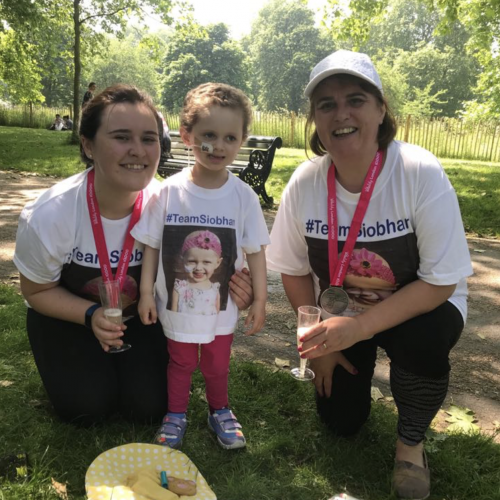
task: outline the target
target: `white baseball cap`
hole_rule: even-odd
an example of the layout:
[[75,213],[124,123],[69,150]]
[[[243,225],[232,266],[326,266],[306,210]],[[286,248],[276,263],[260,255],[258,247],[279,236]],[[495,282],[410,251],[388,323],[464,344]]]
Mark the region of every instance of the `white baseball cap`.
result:
[[382,84],[379,76],[369,56],[363,53],[349,51],[347,50],[338,50],[325,58],[315,66],[310,75],[310,79],[305,89],[304,93],[306,97],[310,97],[316,86],[327,77],[337,74],[347,74],[355,76],[368,82],[378,88],[383,94]]

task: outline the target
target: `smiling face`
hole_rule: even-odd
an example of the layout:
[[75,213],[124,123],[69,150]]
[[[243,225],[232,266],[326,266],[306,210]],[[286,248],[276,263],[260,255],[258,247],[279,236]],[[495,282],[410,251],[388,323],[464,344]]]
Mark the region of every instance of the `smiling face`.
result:
[[94,138],[90,139],[82,136],[82,142],[86,155],[93,159],[96,175],[96,187],[110,191],[137,192],[145,188],[153,178],[159,161],[160,153],[160,145],[157,121],[151,110],[143,104],[133,104],[125,102],[106,106],[104,110],[100,121],[100,125]]
[[315,90],[313,95],[314,121],[318,135],[324,147],[336,162],[345,159],[361,158],[372,155],[378,148],[377,134],[385,116],[385,106],[379,103],[374,95],[362,89],[355,79],[332,76],[321,82]]
[[[214,105],[207,108],[189,132],[181,128],[181,136],[185,144],[194,148],[195,163],[193,170],[193,177],[216,179],[225,182],[227,178],[226,167],[232,164],[244,139],[243,130],[244,126],[243,111],[236,109]],[[202,143],[211,144],[213,152],[206,151],[201,147]]]
[[192,282],[199,283],[208,282],[213,275],[215,271],[219,266],[222,260],[214,250],[194,247],[186,251],[183,255],[183,261],[185,270]]

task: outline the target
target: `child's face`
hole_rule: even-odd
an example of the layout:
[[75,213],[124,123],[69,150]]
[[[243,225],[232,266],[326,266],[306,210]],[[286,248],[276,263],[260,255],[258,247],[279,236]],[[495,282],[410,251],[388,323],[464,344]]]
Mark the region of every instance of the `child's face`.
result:
[[[206,110],[206,113],[200,117],[197,123],[189,133],[185,132],[183,139],[188,145],[194,146],[194,154],[197,167],[207,172],[224,172],[225,176],[225,168],[233,162],[244,139],[243,132],[243,126],[244,120],[242,111],[215,105]],[[213,149],[211,153],[203,151],[200,146],[202,142],[212,145]]]
[[189,275],[189,276],[194,282],[199,283],[210,279],[223,260],[212,250],[197,248],[191,248],[184,253],[183,258],[185,270]]

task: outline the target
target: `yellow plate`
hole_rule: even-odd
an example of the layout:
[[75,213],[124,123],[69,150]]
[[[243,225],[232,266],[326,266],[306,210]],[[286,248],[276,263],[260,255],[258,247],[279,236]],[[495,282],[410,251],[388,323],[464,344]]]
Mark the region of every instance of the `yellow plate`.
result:
[[167,475],[195,481],[197,485],[197,493],[193,496],[183,496],[178,498],[189,500],[216,500],[216,496],[191,460],[182,452],[167,447],[151,444],[133,443],[124,445],[105,451],[94,460],[87,471],[85,481],[87,495],[89,500],[151,500],[151,498],[138,494],[126,486],[127,477],[131,474],[140,470],[147,469],[157,472],[159,477],[160,471],[166,471]]

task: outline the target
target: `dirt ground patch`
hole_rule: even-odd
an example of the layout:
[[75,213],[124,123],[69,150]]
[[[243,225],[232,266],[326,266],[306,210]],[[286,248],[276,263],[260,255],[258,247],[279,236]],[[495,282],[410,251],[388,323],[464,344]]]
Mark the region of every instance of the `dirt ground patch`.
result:
[[[485,433],[496,434],[495,440],[499,443],[498,422],[500,418],[500,241],[475,238],[467,238],[475,272],[469,280],[469,318],[461,338],[451,354],[452,369],[449,393],[444,408],[452,403],[473,410],[480,426]],[[279,274],[269,271],[268,278],[269,295],[266,326],[259,335],[250,338],[240,334],[235,337],[234,352],[237,357],[256,360],[274,366],[276,358],[290,361],[293,367],[298,361],[295,340],[295,317],[284,292]],[[31,174],[0,171],[0,282],[18,285],[18,273],[12,262],[18,218],[23,206],[57,181],[53,178],[36,176]],[[390,396],[388,359],[380,352],[374,383],[385,396]],[[266,210],[265,216],[270,229],[276,213],[272,210]],[[445,415],[441,414],[440,418],[442,427]]]

